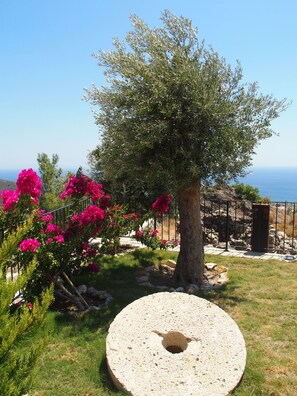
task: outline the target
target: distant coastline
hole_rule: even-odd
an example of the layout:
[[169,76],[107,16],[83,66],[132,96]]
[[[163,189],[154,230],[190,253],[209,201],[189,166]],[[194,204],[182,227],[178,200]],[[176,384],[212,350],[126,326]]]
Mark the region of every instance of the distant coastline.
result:
[[[297,202],[297,167],[254,167],[250,169],[250,173],[242,178],[238,178],[236,182],[240,183],[249,184],[259,189],[259,192],[262,197],[270,196],[271,201],[280,202]],[[0,179],[13,182],[16,182],[18,174],[20,173],[21,169],[15,169],[1,170],[0,168]],[[65,174],[69,171],[75,173],[77,169],[64,169],[63,172]]]

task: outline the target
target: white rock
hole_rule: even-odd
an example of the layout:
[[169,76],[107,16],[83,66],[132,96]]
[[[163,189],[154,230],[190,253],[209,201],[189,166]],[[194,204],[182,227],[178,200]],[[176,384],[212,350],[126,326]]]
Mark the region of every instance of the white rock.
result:
[[169,267],[174,269],[176,266],[176,262],[174,260],[170,260],[170,259],[166,261],[165,265],[167,265]]
[[79,287],[77,288],[80,294],[85,294],[87,291],[87,286],[85,285],[79,285],[81,286],[77,286]]
[[218,265],[215,263],[205,263],[205,268],[208,270],[212,270]]
[[177,292],[184,292],[184,288],[183,287],[179,287],[174,290]]

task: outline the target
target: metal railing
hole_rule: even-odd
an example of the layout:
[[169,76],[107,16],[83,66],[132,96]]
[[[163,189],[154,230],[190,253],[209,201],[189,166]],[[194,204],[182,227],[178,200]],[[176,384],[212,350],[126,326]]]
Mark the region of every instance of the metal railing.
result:
[[[53,216],[53,223],[61,227],[61,228],[65,227],[67,219],[69,216],[74,207],[74,204],[71,204],[64,206],[48,212],[44,214],[52,214]],[[88,206],[92,203],[91,198],[88,197],[83,199],[75,206],[75,210],[78,214],[85,210]],[[0,246],[4,238],[4,231],[6,230],[0,229]]]
[[[63,207],[47,212],[53,215],[53,223],[61,227],[61,228],[65,227],[67,219],[68,219],[70,214],[74,207],[74,204],[70,204]],[[75,206],[76,212],[78,214],[79,214],[83,211],[92,203],[91,198],[88,197],[83,199]]]
[[[228,250],[229,247],[241,250],[252,250],[253,216],[253,203],[246,201],[214,201],[202,200],[201,207],[201,214],[204,243],[208,244]],[[296,218],[297,206],[297,202],[271,202],[269,205],[269,233],[268,238],[267,251],[285,254],[297,254],[297,223]],[[179,241],[179,217],[176,205],[169,213],[164,215],[160,218],[154,219],[154,227],[158,229],[160,238],[170,240],[174,239]],[[66,221],[73,208],[72,204],[48,212],[53,214],[53,222],[61,227],[66,226]],[[78,213],[86,209],[91,202],[88,197],[80,202],[76,209]],[[4,235],[4,231],[0,229],[0,245]]]
[[[254,205],[260,205],[267,206],[267,203],[260,203],[254,204],[247,201],[212,201],[202,200],[201,207],[201,214],[204,243],[225,249],[234,248],[240,250],[252,250],[252,235],[257,231],[254,225],[255,219],[253,219]],[[297,203],[293,202],[269,202],[269,217],[267,227],[267,251],[283,254],[297,254],[297,224],[296,219]],[[156,225],[161,239],[179,239],[179,217],[177,209],[175,208],[167,214],[157,220]]]

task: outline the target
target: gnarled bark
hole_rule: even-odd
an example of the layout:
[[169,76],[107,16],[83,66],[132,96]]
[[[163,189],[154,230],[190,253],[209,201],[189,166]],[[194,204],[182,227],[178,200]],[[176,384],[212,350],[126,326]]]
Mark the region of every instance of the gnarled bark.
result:
[[199,181],[188,188],[181,188],[178,192],[178,204],[180,223],[180,233],[181,237],[180,246],[180,251],[173,277],[175,284],[184,286],[193,283],[201,285],[202,283],[204,268],[204,254],[200,208],[200,183]]

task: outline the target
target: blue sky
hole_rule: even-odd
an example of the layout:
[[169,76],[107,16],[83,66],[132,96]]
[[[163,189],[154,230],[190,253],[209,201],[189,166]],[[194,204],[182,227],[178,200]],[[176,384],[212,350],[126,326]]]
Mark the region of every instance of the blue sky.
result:
[[134,13],[141,17],[152,27],[158,26],[161,12],[166,9],[189,18],[198,29],[198,36],[225,57],[228,63],[235,64],[237,58],[242,64],[245,82],[258,81],[260,93],[274,95],[278,100],[286,97],[293,102],[289,109],[273,122],[272,127],[279,135],[262,142],[254,158],[254,166],[297,166],[295,137],[297,125],[297,53],[296,49],[297,35],[297,0],[184,0],[180,1],[158,0],[143,1],[129,0],[0,0],[0,52],[1,56],[0,69],[1,82],[0,97],[1,116],[0,121],[0,169],[19,169],[31,167],[37,169],[37,154],[44,152],[50,156],[54,153],[58,154],[62,168],[87,167],[87,155],[99,142],[98,128],[94,123],[91,105],[83,100],[84,88],[91,88],[92,82],[98,86],[105,85],[103,73],[91,55],[101,49],[112,49],[112,37],[123,37],[131,28],[129,16]]

